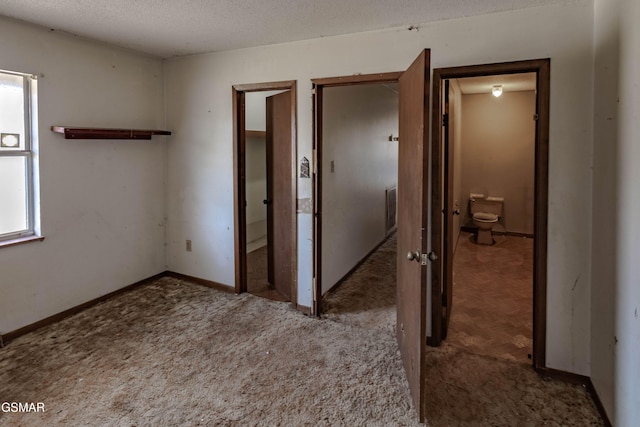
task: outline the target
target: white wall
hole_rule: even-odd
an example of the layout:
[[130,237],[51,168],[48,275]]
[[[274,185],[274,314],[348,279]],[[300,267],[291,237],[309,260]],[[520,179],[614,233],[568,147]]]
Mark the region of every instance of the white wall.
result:
[[[322,256],[322,293],[327,292],[364,257],[386,237],[386,189],[397,184],[398,142],[390,142],[387,137],[398,134],[398,94],[381,84],[357,86],[332,87],[323,90],[323,157]],[[334,162],[334,172],[330,169]]]
[[[170,269],[232,286],[234,282],[234,258],[232,118],[231,86],[235,84],[290,80],[298,80],[298,161],[303,155],[312,160],[312,131],[311,78],[402,70],[409,66],[422,48],[432,48],[432,67],[446,67],[550,57],[551,61],[551,93],[547,335],[546,359],[549,367],[588,375],[590,342],[591,152],[593,108],[593,1],[578,0],[564,4],[425,24],[417,31],[400,28],[202,55],[176,58],[166,62],[167,126],[175,132],[169,144],[168,205],[168,260]],[[299,213],[298,221],[298,302],[309,307],[312,302],[312,214]],[[298,198],[311,198],[311,179],[298,179]],[[186,254],[183,241],[188,235],[194,238],[194,252]]]
[[466,219],[470,219],[468,197],[469,193],[480,193],[504,198],[503,214],[495,228],[499,231],[533,234],[534,199],[535,139],[535,123],[533,119],[536,103],[535,91],[522,91],[520,92],[504,92],[498,99],[489,93],[481,94],[466,94],[462,96],[462,185],[463,209]]
[[595,1],[595,62],[594,97],[593,200],[592,284],[591,363],[591,379],[603,405],[610,418],[614,416],[615,320],[617,285],[616,269],[617,249],[617,241],[621,226],[616,220],[618,193],[616,172],[618,168],[617,160],[618,144],[618,108],[619,84],[618,79],[619,65],[619,3],[612,7],[611,1]]
[[637,261],[640,250],[640,225],[636,217],[640,208],[640,194],[637,189],[640,179],[638,134],[640,136],[640,86],[637,77],[640,73],[640,31],[637,24],[640,20],[640,4],[634,0],[596,0],[595,5],[595,51],[594,166],[592,288],[592,381],[612,423],[619,426],[635,426],[640,418],[640,367],[638,355],[640,351],[640,266]]
[[277,90],[273,91],[246,92],[245,96],[245,126],[247,130],[255,130],[266,131],[266,98],[283,92],[282,90]]
[[69,140],[48,130],[51,125],[139,128],[163,128],[163,68],[160,60],[0,17],[0,68],[38,74],[40,190],[43,242],[0,248],[0,333],[7,333],[165,270],[164,230],[166,146],[165,137],[155,137],[150,141]]
[[617,285],[616,334],[618,338],[615,375],[616,383],[616,405],[615,414],[616,422],[621,426],[637,425],[640,415],[640,313],[640,265],[638,261],[640,252],[640,223],[637,216],[640,211],[640,192],[637,187],[640,182],[640,170],[638,163],[640,156],[640,145],[638,141],[640,134],[640,61],[638,54],[640,50],[640,4],[635,0],[623,0],[621,10],[622,15],[620,54],[620,103],[618,108],[620,123],[618,130],[619,151],[618,156],[618,179],[619,197],[617,201],[619,228],[617,232],[619,239],[617,247],[618,287]]

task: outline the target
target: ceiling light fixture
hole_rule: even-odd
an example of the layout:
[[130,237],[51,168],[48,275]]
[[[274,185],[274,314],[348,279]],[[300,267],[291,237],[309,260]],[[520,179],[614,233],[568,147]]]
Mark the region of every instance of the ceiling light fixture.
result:
[[502,85],[494,85],[492,88],[492,93],[494,97],[500,97],[503,91],[503,89]]
[[0,147],[5,148],[18,148],[20,144],[20,136],[19,134],[9,133],[2,133],[0,137]]

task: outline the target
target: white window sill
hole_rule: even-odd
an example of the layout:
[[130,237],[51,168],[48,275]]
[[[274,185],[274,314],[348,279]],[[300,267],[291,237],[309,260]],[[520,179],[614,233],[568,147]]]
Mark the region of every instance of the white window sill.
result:
[[31,242],[44,240],[44,236],[28,236],[26,237],[20,238],[2,241],[0,241],[0,249],[3,248]]

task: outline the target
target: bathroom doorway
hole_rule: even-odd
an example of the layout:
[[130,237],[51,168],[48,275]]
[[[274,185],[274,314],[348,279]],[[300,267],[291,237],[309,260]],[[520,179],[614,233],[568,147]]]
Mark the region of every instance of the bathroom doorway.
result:
[[[545,367],[546,270],[549,60],[536,60],[434,70],[434,122],[442,125],[433,127],[433,157],[441,160],[434,164],[434,197],[433,216],[441,221],[435,230],[441,234],[440,286],[433,286],[432,328],[431,345],[438,345],[443,340],[476,353],[531,363],[537,368]],[[478,243],[478,226],[483,230]]]

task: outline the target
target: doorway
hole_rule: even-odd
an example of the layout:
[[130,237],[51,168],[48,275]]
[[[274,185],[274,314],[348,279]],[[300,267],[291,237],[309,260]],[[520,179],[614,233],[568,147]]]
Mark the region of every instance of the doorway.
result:
[[460,216],[469,216],[472,196],[461,192],[456,186],[460,184],[460,153],[456,153],[456,144],[452,137],[455,133],[455,111],[450,110],[452,86],[470,78],[486,83],[500,75],[503,81],[523,81],[530,75],[534,81],[531,118],[534,123],[532,157],[533,164],[532,195],[524,195],[512,192],[511,199],[522,197],[520,204],[526,203],[525,199],[530,196],[532,213],[531,222],[532,232],[512,233],[505,226],[505,218],[515,219],[514,208],[504,201],[499,201],[503,194],[484,194],[475,187],[476,197],[496,196],[503,209],[508,208],[502,215],[503,221],[496,229],[512,234],[530,235],[533,257],[530,268],[532,273],[531,301],[533,350],[531,357],[533,365],[537,370],[545,367],[546,311],[546,253],[547,231],[548,159],[549,113],[549,59],[528,61],[439,69],[434,69],[433,88],[433,123],[440,124],[433,127],[433,203],[432,207],[434,242],[434,247],[438,247],[442,255],[439,265],[435,266],[439,280],[432,283],[432,334],[428,344],[437,346],[446,338],[452,313],[456,310],[454,303],[454,252],[457,239],[457,233],[461,226],[473,224],[468,220],[460,220]]
[[[314,312],[319,313],[322,290],[321,250],[322,246],[322,173],[323,169],[322,140],[322,104],[324,87],[379,82],[399,82],[398,222],[397,267],[397,309],[396,336],[411,394],[421,422],[425,416],[426,389],[425,364],[426,345],[438,346],[446,336],[452,307],[452,216],[454,212],[451,190],[452,181],[448,175],[453,172],[443,141],[443,118],[444,110],[442,82],[449,79],[500,74],[535,73],[536,81],[534,210],[533,287],[533,366],[542,371],[545,366],[547,206],[548,195],[549,69],[550,63],[548,59],[441,69],[434,70],[431,82],[430,50],[424,49],[405,72],[370,75],[361,75],[312,80],[314,87],[314,154],[316,170],[314,177],[315,224],[314,231]],[[431,279],[431,302],[430,306],[431,334],[427,335],[427,278]],[[432,106],[429,121],[429,102]]]
[[[396,338],[413,401],[420,421],[425,419],[426,388],[425,383],[427,266],[434,257],[428,251],[428,217],[427,213],[429,180],[427,169],[430,159],[428,110],[430,95],[430,49],[423,49],[405,72],[349,76],[314,80],[314,154],[317,171],[314,182],[315,217],[314,238],[314,275],[316,282],[314,297],[314,309],[317,314],[321,298],[322,254],[322,153],[322,104],[324,87],[377,83],[398,83],[398,147],[397,210],[397,249],[395,259],[397,268],[396,291]],[[409,251],[410,257],[398,255]]]
[[[381,242],[395,226],[395,189],[397,181],[397,124],[380,129],[378,121],[371,117],[381,108],[388,108],[389,100],[375,93],[394,91],[397,100],[397,84],[400,73],[386,73],[382,74],[316,79],[312,79],[314,90],[314,146],[316,163],[314,178],[315,221],[314,234],[314,313],[319,316],[322,310],[322,297],[331,289],[336,286],[377,248]],[[392,177],[380,177],[377,170],[357,170],[363,168],[375,168],[373,164],[363,161],[362,156],[369,156],[366,144],[377,144],[378,148],[373,150],[381,157],[389,158],[385,150],[396,150]],[[366,248],[348,248],[363,242],[354,242],[349,233],[343,233],[344,227],[367,228],[363,232],[371,240],[364,243]],[[376,188],[381,203],[376,204],[375,196],[367,195],[361,202],[356,201],[362,185]],[[367,135],[355,131],[347,121],[354,120],[361,120]],[[342,125],[339,130],[329,132],[325,122]],[[368,214],[363,217],[361,209],[365,211],[376,210],[381,214],[373,218]],[[392,113],[396,121],[398,116],[397,101]],[[375,128],[379,135],[370,135],[371,128]],[[328,257],[336,251],[341,251],[339,256]],[[355,140],[360,144],[350,144]]]
[[234,137],[234,182],[235,230],[236,282],[235,289],[237,293],[248,292],[270,299],[290,302],[296,308],[296,208],[296,81],[233,85]]

